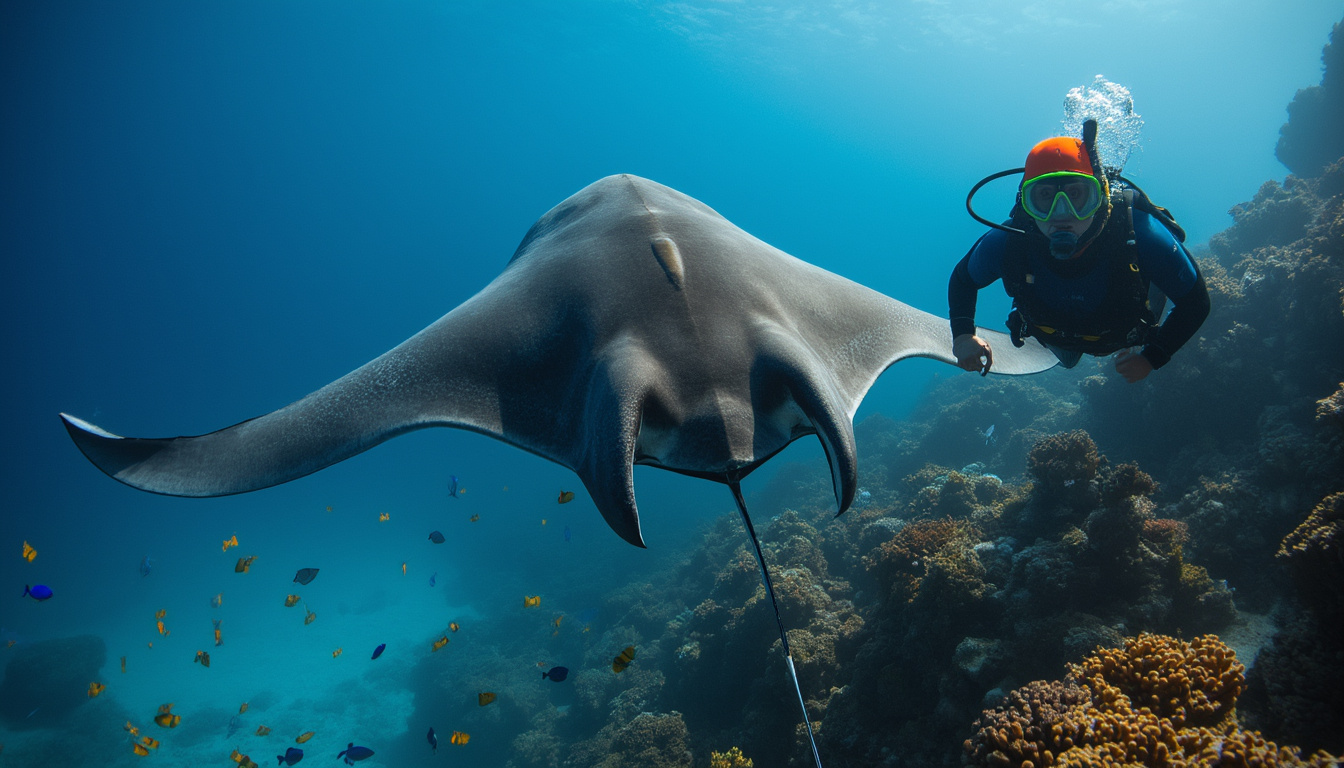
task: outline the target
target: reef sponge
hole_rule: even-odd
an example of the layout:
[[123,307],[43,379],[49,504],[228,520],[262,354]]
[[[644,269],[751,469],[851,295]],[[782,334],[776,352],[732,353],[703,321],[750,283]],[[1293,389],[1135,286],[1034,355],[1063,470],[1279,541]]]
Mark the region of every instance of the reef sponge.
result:
[[974,737],[963,744],[968,763],[996,768],[1090,767],[1105,766],[1184,768],[1198,766],[1310,766],[1324,768],[1336,760],[1322,751],[1303,759],[1298,750],[1268,742],[1258,732],[1239,729],[1233,710],[1244,683],[1243,670],[1233,651],[1210,634],[1187,643],[1170,637],[1144,634],[1126,641],[1122,649],[1100,649],[1070,670],[1064,681],[1031,683],[1010,693],[1005,703],[981,714]]
[[749,758],[745,757],[739,747],[734,746],[724,753],[715,752],[711,752],[710,763],[710,768],[753,768],[753,761]]
[[1083,429],[1069,432],[1047,436],[1037,441],[1028,456],[1028,472],[1038,483],[1042,491],[1051,496],[1069,496],[1081,493],[1096,476],[1101,463],[1096,444]]

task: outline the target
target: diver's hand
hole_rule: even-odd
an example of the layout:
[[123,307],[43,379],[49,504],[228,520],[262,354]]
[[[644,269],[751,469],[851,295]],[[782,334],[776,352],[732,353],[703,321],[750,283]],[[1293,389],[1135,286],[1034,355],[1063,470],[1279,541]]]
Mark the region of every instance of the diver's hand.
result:
[[1122,350],[1115,355],[1115,370],[1123,376],[1128,383],[1135,383],[1142,380],[1153,371],[1152,364],[1141,354],[1137,354],[1127,350]]
[[954,338],[953,349],[953,354],[957,361],[957,366],[968,371],[980,372],[982,376],[986,376],[992,365],[992,351],[990,345],[978,336],[971,334],[963,334]]

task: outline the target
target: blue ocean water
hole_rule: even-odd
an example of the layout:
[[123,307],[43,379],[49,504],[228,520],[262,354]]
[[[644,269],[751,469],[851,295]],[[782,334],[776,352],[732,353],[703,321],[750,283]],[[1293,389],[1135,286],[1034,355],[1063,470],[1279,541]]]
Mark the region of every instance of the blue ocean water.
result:
[[[1342,5],[1315,0],[1229,12],[1210,0],[1163,8],[1142,4],[859,3],[643,2],[510,3],[8,2],[0,6],[0,283],[4,371],[0,591],[0,628],[21,643],[90,632],[107,642],[106,693],[83,709],[122,707],[145,725],[161,702],[207,727],[164,737],[158,760],[183,765],[228,757],[227,717],[252,700],[245,729],[316,730],[312,752],[333,755],[352,740],[400,759],[363,765],[403,765],[427,728],[473,731],[473,746],[509,743],[485,713],[413,723],[405,675],[450,620],[471,628],[527,621],[520,597],[542,593],[546,608],[575,616],[655,567],[732,502],[720,486],[641,468],[636,473],[648,552],[620,543],[584,496],[560,508],[555,494],[582,487],[568,471],[480,436],[441,430],[408,435],[318,474],[259,494],[199,501],[150,496],[110,482],[74,449],[55,415],[66,410],[123,435],[202,434],[277,408],[335,379],[413,334],[490,282],[535,218],[594,179],[622,171],[649,177],[705,201],[744,229],[794,255],[928,311],[944,315],[947,273],[983,229],[964,214],[964,193],[983,175],[1020,164],[1029,146],[1059,129],[1065,92],[1102,75],[1129,88],[1146,125],[1125,173],[1176,212],[1197,244],[1231,223],[1226,210],[1285,172],[1272,153],[1292,93],[1320,81],[1320,48]],[[919,360],[889,370],[858,414],[903,415],[932,378],[955,370]],[[976,200],[983,211],[1007,210],[1011,191],[992,186]],[[0,728],[7,756],[44,731]],[[281,600],[296,591],[320,617],[310,626]],[[979,319],[996,326],[1007,304],[985,292]],[[456,763],[488,765],[500,746],[457,752]],[[46,583],[57,595],[45,604],[18,597],[27,583]],[[824,461],[810,439],[784,454],[797,461]],[[289,582],[300,567],[323,569],[306,588]],[[232,572],[238,555],[258,556],[249,574]],[[210,670],[190,662],[200,648],[212,651]],[[159,636],[153,614],[163,608],[171,635]],[[220,619],[225,645],[213,647],[211,619]],[[126,749],[105,757],[106,765],[132,764]],[[545,660],[518,659],[519,679]],[[18,556],[25,540],[39,552],[31,564]],[[468,493],[446,498],[454,474]]]

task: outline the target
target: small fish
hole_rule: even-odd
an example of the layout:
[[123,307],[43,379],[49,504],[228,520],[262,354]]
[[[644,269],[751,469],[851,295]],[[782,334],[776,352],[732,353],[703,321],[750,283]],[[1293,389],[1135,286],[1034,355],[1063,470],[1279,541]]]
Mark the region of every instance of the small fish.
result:
[[451,476],[450,481],[450,485],[448,493],[450,498],[460,498],[460,494],[465,492],[465,489],[461,488],[459,484],[459,479],[455,476]]
[[306,586],[314,580],[320,570],[316,568],[304,568],[297,571],[293,581]]
[[153,718],[155,723],[162,727],[171,728],[177,727],[180,724],[181,716],[171,713],[172,703],[168,703],[160,706],[159,711]]
[[277,756],[278,764],[282,764],[288,766],[293,766],[303,759],[303,751],[295,747],[289,747],[283,756]]
[[379,522],[385,522],[390,520],[390,514],[385,512],[380,514],[378,518]]
[[44,585],[39,584],[31,586],[25,585],[23,596],[30,596],[35,600],[40,602],[45,601],[53,597],[53,593],[51,589]]
[[305,604],[306,615],[304,620],[304,624],[307,625],[311,624],[316,618],[316,613],[307,608]]
[[120,656],[120,665],[121,673],[125,674],[126,670],[126,656]]
[[221,620],[217,619],[213,620],[215,645],[217,647],[222,645],[222,639]]
[[379,644],[374,650],[372,654],[371,659],[376,659],[380,657],[385,650],[386,644]]
[[238,546],[238,541],[235,533],[231,538],[223,541],[222,551],[227,552],[228,549],[232,547]]
[[286,598],[284,602],[285,607],[292,607],[298,603],[301,599],[299,595],[293,594],[289,594]]
[[562,614],[557,616],[553,620],[553,626],[558,629],[559,628],[564,617],[564,615]]
[[226,734],[226,738],[230,738],[242,728],[242,719],[240,715],[235,715],[230,718],[227,727]]
[[123,726],[124,730],[128,732],[131,736],[135,736],[139,735],[139,729],[135,726],[128,720]]
[[433,642],[432,647],[432,652],[436,652],[445,646],[449,641],[448,637],[445,635],[438,639]]
[[236,749],[234,749],[229,757],[242,768],[259,768],[259,766],[246,755],[241,753]]
[[240,705],[239,710],[239,714],[247,713],[249,706],[248,702],[245,702]]
[[243,557],[238,560],[235,567],[235,573],[245,573],[249,571],[251,565],[255,560],[257,556],[251,556]]
[[302,744],[308,741],[315,735],[315,731],[309,731],[301,734],[296,738],[296,743]]
[[981,435],[986,446],[990,446],[996,443],[995,430],[995,425],[990,425]]
[[166,636],[168,631],[166,630],[164,622],[161,619],[156,622],[157,629],[159,634]]
[[23,542],[22,555],[23,559],[28,562],[33,562],[37,555],[36,551],[26,540]]
[[166,609],[159,609],[155,614],[156,619],[162,619],[166,617]]
[[254,735],[261,736],[265,736],[272,732],[270,728],[264,725],[259,725]]
[[446,540],[443,534],[437,530],[430,533],[428,537],[429,540],[436,544],[443,544]]
[[474,514],[469,518],[469,522],[477,522],[480,518],[479,514]]
[[614,672],[618,674],[626,669],[633,660],[635,656],[636,650],[634,646],[627,646],[622,652],[613,659],[612,668]]
[[561,490],[557,500],[559,504],[563,504],[571,502],[575,496],[574,492]]
[[408,563],[404,562],[401,565],[401,569],[403,573],[403,576],[407,575],[407,564]]
[[333,507],[329,505],[325,508],[327,513],[329,513],[333,511]]
[[139,744],[149,749],[158,749],[160,744],[158,740],[146,735],[140,739]]
[[12,639],[6,640],[6,648],[10,648],[14,646],[19,641]]
[[332,657],[335,658],[340,656],[343,652],[343,648],[339,648],[332,652]]
[[208,652],[197,650],[194,662],[202,664],[203,667],[209,668],[210,664],[210,657]]
[[480,692],[478,695],[478,705],[482,707],[486,706],[496,700],[497,696],[494,692]]
[[97,682],[90,682],[88,689],[88,698],[95,698],[105,690],[105,685]]
[[427,734],[427,738],[428,742],[431,746],[433,755],[437,753],[438,740],[433,728],[430,727]]
[[139,566],[139,571],[142,577],[148,576],[152,570],[152,562],[148,555],[145,555],[142,560]]
[[460,629],[460,625],[456,622],[450,622],[449,627],[450,631],[455,633]]
[[133,753],[139,756],[149,756],[149,750],[137,742],[132,744]]
[[436,583],[437,572],[434,572],[430,577],[428,582],[430,587],[434,587]]
[[565,526],[563,536],[565,542],[570,542],[572,534],[569,526]]
[[541,521],[541,525],[544,526],[547,524],[547,520],[546,518],[542,518]]
[[218,608],[222,606],[222,593],[223,592],[219,593],[211,599],[211,607]]
[[355,762],[364,760],[373,755],[374,751],[366,747],[361,746],[357,746],[350,742],[345,750],[344,750],[337,755],[338,758],[344,757],[344,760],[347,765],[354,765]]
[[1064,487],[1071,487],[1075,484],[1076,480],[1074,479],[1069,479],[1063,482]]
[[525,596],[524,603],[524,607],[539,607],[541,598],[539,596]]
[[455,745],[463,745],[467,744],[470,738],[470,735],[466,733],[457,731],[453,731],[450,741]]
[[565,680],[569,672],[568,668],[561,666],[554,666],[548,671],[542,673],[544,679],[548,678],[555,682],[561,682]]

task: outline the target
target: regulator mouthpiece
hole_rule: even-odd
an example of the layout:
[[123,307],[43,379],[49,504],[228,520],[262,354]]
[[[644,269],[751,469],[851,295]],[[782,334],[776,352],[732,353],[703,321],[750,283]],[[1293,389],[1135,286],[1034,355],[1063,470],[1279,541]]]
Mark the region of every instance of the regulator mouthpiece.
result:
[[1079,239],[1078,235],[1074,232],[1066,230],[1061,230],[1050,235],[1050,252],[1055,259],[1061,260],[1069,258],[1077,247]]

